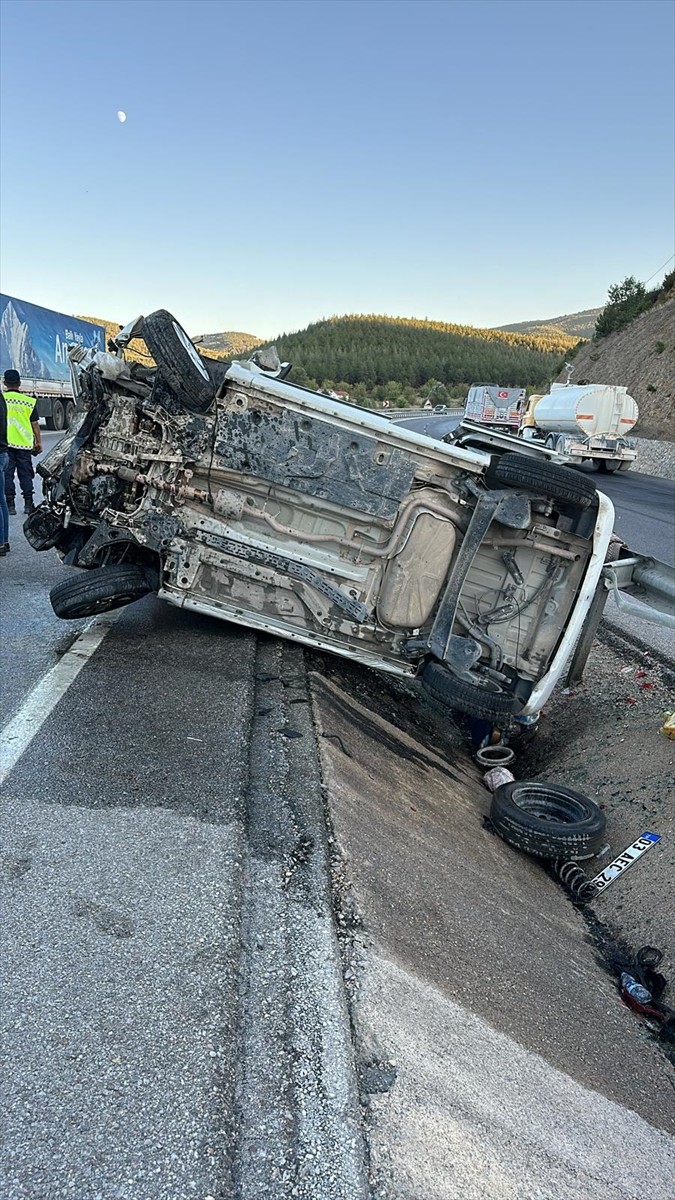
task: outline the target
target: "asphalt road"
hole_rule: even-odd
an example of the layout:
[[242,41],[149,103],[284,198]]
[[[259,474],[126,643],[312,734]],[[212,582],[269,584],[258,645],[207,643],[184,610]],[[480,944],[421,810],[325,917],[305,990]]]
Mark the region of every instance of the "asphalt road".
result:
[[651,555],[670,565],[675,565],[675,481],[647,475],[635,471],[598,475],[591,468],[584,466],[583,472],[594,477],[600,490],[610,497],[615,509],[615,532],[632,548],[641,553]]
[[[298,648],[185,613],[149,598],[125,610],[26,748],[4,783],[1,822],[0,890],[3,910],[0,951],[4,980],[0,1035],[4,1082],[2,1102],[4,1137],[0,1189],[3,1200],[184,1200],[188,1198],[366,1200],[365,1160],[352,1047],[329,891],[327,835],[303,658]],[[17,673],[22,660],[9,613],[2,635],[13,643]],[[22,709],[4,735],[11,750]],[[10,568],[20,573],[24,555],[18,552]]]

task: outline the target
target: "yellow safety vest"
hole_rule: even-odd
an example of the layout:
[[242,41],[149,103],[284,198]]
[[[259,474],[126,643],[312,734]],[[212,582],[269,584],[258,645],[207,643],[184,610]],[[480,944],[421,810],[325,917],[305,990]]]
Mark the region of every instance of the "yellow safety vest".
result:
[[7,409],[7,439],[9,446],[24,449],[33,449],[35,438],[30,417],[36,405],[35,399],[19,392],[5,391],[4,396]]

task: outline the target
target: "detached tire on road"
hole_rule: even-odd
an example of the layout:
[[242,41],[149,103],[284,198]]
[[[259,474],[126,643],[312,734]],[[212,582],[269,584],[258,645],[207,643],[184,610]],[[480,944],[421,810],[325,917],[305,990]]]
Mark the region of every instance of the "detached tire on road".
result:
[[158,367],[169,386],[183,402],[186,409],[196,413],[205,413],[211,406],[215,398],[215,388],[206,366],[185,330],[171,313],[165,310],[158,310],[144,318],[143,337]]
[[606,822],[604,814],[594,802],[582,794],[564,787],[545,783],[517,781],[500,786],[493,794],[490,818],[495,831],[510,845],[535,857],[570,860],[588,858],[595,854],[604,843]]
[[497,722],[510,716],[513,709],[513,697],[495,684],[488,684],[484,687],[471,684],[457,678],[438,662],[430,661],[424,667],[419,677],[423,687],[434,698],[447,707],[459,712]]
[[55,614],[61,619],[76,619],[95,615],[121,607],[141,598],[153,590],[144,569],[140,566],[119,564],[79,572],[56,585],[50,590],[50,600]]
[[497,484],[532,491],[543,497],[573,504],[582,507],[589,507],[596,497],[596,485],[589,477],[578,474],[568,467],[537,459],[514,452],[507,452],[492,462],[487,472],[487,480],[490,485]]

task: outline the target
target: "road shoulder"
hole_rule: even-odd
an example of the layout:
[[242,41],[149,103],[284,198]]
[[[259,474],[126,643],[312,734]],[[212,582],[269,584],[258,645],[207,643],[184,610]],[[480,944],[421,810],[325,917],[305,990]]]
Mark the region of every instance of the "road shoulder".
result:
[[[311,684],[330,814],[342,863],[340,886],[353,896],[352,939],[347,971],[352,978],[352,1012],[365,1102],[371,1115],[371,1162],[379,1195],[409,1198],[463,1195],[485,1198],[517,1194],[547,1197],[604,1197],[619,1177],[618,1196],[637,1196],[633,1161],[636,1136],[652,1157],[648,1193],[665,1200],[673,1145],[663,1131],[672,1129],[672,1070],[596,961],[582,917],[536,863],[515,852],[482,827],[490,801],[474,765],[453,737],[435,752],[416,735],[414,701],[398,696],[392,721],[339,685],[312,673]],[[550,1190],[550,1179],[565,1178],[571,1163],[585,1158],[567,1190]],[[518,1118],[504,1116],[493,1139],[494,1113],[520,1113]],[[457,1065],[457,1046],[476,1049]],[[480,1089],[472,1085],[473,1066],[480,1069]],[[469,1147],[454,1160],[449,1148]],[[532,1085],[523,1087],[522,1070]]]

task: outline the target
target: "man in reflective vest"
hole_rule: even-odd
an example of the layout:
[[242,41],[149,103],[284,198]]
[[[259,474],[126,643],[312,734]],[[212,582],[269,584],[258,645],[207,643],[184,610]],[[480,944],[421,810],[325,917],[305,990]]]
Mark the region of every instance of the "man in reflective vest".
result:
[[10,551],[9,538],[9,521],[4,489],[4,473],[8,458],[7,427],[7,412],[3,392],[0,389],[0,556],[5,556]]
[[42,445],[38,414],[34,399],[20,392],[21,380],[18,371],[11,369],[4,371],[3,388],[7,412],[8,463],[5,472],[4,486],[9,514],[16,514],[14,476],[16,471],[24,501],[26,514],[34,511],[33,490],[34,469],[32,463],[32,455],[41,453]]

